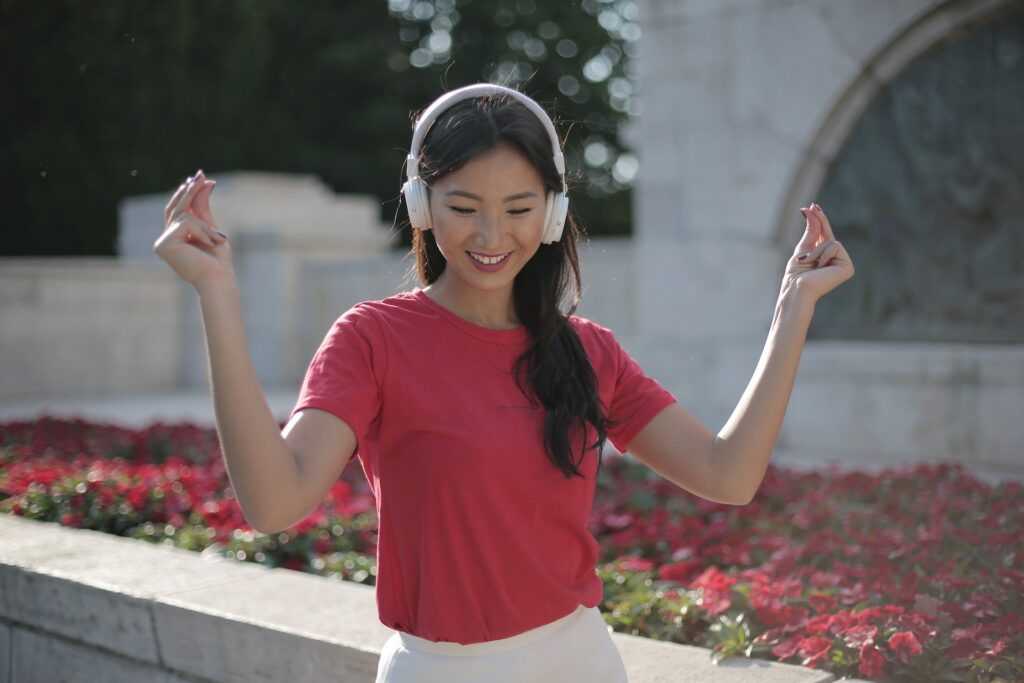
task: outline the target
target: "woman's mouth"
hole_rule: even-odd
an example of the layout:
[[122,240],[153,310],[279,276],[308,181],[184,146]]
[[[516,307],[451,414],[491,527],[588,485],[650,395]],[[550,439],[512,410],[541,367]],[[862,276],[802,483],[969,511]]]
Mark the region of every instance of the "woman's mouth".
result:
[[467,252],[470,256],[476,268],[485,272],[494,272],[500,270],[506,263],[511,252],[492,256],[488,255],[471,252]]

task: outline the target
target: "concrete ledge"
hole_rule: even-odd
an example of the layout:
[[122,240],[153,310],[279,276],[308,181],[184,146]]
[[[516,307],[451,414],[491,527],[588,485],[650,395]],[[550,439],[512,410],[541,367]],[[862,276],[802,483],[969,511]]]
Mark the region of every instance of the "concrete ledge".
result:
[[[275,569],[104,534],[0,514],[0,683],[159,682],[344,681],[374,681],[381,646],[393,632],[378,622],[373,587],[280,569]],[[769,682],[774,683],[824,683],[835,680],[831,674],[797,666],[754,660],[730,660],[714,667],[709,650],[615,633],[613,637],[625,661],[631,683],[698,681],[705,683]]]

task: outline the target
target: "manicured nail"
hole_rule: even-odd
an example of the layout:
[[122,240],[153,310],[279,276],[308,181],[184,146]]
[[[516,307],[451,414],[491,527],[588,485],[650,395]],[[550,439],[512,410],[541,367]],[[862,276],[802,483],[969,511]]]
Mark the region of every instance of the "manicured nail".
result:
[[226,238],[226,235],[222,232],[218,230],[217,232],[221,237]]

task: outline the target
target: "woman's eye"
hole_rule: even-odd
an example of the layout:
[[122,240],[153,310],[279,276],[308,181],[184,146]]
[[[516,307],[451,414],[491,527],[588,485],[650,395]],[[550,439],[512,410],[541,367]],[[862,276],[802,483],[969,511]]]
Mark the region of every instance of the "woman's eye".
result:
[[[449,206],[450,209],[461,215],[469,215],[475,212],[475,209],[464,207]],[[508,212],[516,216],[524,214],[532,210],[531,208],[524,208],[520,209],[513,209]]]

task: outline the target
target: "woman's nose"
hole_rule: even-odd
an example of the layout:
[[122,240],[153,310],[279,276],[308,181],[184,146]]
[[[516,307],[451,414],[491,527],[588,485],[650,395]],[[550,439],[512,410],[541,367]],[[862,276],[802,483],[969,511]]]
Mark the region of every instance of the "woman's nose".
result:
[[476,226],[477,238],[478,243],[483,247],[496,246],[500,246],[501,240],[501,225],[500,220],[486,212],[481,212]]

